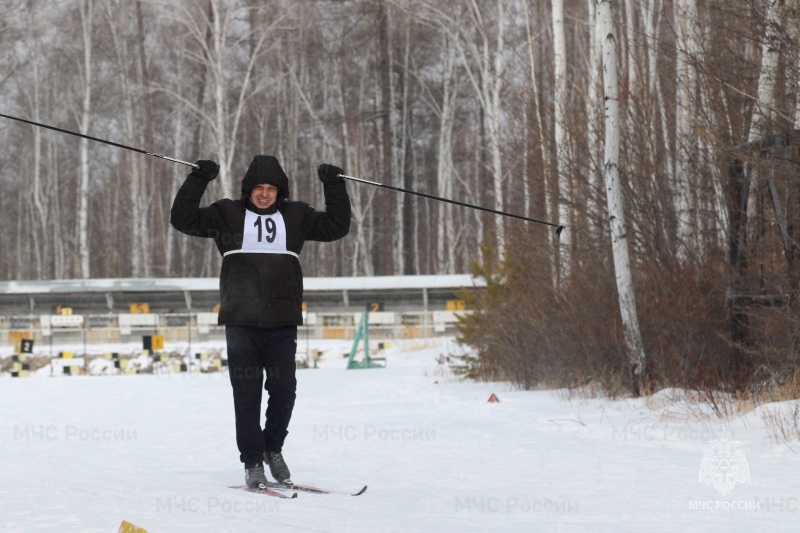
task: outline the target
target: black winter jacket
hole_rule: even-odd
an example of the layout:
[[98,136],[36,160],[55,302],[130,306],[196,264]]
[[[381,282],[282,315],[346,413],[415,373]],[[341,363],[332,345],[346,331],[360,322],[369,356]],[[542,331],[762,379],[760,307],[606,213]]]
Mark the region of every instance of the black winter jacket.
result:
[[179,190],[172,206],[170,222],[174,228],[190,236],[213,238],[223,259],[220,277],[221,304],[218,321],[220,325],[239,325],[265,327],[302,324],[303,275],[298,256],[306,240],[329,242],[342,238],[349,232],[351,212],[349,197],[344,183],[324,185],[326,212],[318,212],[306,203],[286,200],[264,214],[247,209],[241,200],[224,199],[202,208],[198,205],[209,182],[190,174]]

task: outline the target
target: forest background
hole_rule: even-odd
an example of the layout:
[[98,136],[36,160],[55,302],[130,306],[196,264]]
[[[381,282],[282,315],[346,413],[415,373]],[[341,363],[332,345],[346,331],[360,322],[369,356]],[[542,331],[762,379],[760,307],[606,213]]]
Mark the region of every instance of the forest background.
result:
[[[566,225],[560,240],[550,228],[349,182],[353,211],[352,235],[334,245],[307,244],[302,259],[306,276],[353,276],[476,273],[489,279],[489,290],[470,298],[474,318],[463,325],[464,337],[480,348],[480,361],[466,361],[467,375],[511,379],[523,387],[601,382],[606,390],[627,390],[633,365],[635,385],[727,383],[735,390],[798,389],[800,279],[795,234],[799,230],[797,129],[800,124],[800,8],[791,0],[347,0],[339,1],[251,0],[8,0],[0,16],[0,108],[2,112],[186,160],[213,159],[221,163],[221,177],[212,184],[206,198],[237,197],[241,178],[254,154],[276,154],[291,179],[291,197],[322,207],[324,198],[314,170],[321,161],[337,164],[352,176]],[[2,228],[0,280],[124,277],[214,277],[221,261],[211,243],[183,237],[169,227],[169,207],[188,167],[5,120],[0,123],[0,224]],[[609,165],[609,131],[618,131],[618,160]],[[628,272],[621,281],[617,250],[629,253]]]

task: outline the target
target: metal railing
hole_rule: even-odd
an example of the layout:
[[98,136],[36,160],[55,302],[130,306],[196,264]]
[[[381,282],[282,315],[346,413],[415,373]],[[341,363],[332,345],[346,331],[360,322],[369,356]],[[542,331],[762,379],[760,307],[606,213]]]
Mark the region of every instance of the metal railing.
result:
[[[60,315],[26,315],[0,316],[0,341],[7,345],[16,345],[23,337],[33,340],[37,352],[47,352],[46,348],[62,345],[82,345],[86,347],[83,351],[87,352],[90,345],[140,342],[145,335],[161,335],[166,343],[188,343],[190,354],[192,343],[225,339],[224,327],[216,325],[216,313],[188,313],[154,313],[140,314],[118,313],[75,315],[64,317]],[[405,312],[370,313],[370,336],[374,339],[405,339],[424,338],[456,334],[457,314],[449,311],[431,311]],[[304,313],[305,325],[298,327],[298,339],[330,339],[353,340],[361,312],[331,312],[327,313]]]

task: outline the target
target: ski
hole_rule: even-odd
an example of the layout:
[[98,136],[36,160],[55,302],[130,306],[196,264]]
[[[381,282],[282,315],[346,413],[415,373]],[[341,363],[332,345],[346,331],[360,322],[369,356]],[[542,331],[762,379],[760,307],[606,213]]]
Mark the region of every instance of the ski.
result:
[[364,493],[367,489],[367,485],[363,486],[360,490],[354,492],[323,488],[311,485],[298,484],[294,483],[287,483],[269,482],[265,485],[268,489],[287,490],[292,490],[317,494],[340,494],[352,496],[358,496]]
[[[250,492],[271,496],[283,499],[293,499],[298,497],[296,492],[289,494],[282,492],[280,492],[262,484],[261,484],[259,488],[250,488],[245,485],[241,485],[229,486],[229,488],[236,489],[244,490]],[[283,489],[288,489],[291,487],[284,486]]]

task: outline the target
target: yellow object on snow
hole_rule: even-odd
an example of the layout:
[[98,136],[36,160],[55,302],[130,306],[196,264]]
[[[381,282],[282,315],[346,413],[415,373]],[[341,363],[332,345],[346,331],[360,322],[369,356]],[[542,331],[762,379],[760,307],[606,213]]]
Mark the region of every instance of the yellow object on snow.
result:
[[131,523],[125,520],[123,520],[120,525],[117,533],[147,533],[146,530]]

